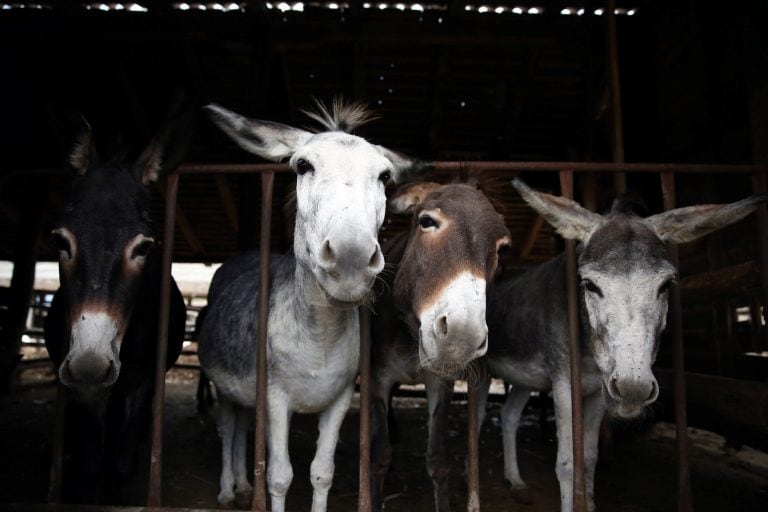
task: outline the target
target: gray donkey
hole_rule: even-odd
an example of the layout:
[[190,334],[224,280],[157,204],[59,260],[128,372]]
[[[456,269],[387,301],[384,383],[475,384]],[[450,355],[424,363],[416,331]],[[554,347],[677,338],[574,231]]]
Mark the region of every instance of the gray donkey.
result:
[[[635,418],[658,397],[659,388],[651,369],[659,347],[660,334],[666,326],[669,286],[677,280],[677,271],[667,252],[665,242],[682,243],[689,242],[741,219],[767,199],[756,195],[728,205],[704,205],[681,208],[645,218],[638,217],[622,200],[615,202],[612,210],[606,217],[589,211],[573,201],[532,190],[518,179],[513,184],[526,202],[554,226],[562,237],[578,241],[578,273],[581,283],[579,292],[581,328],[583,414],[587,493],[589,510],[595,510],[593,495],[600,423],[606,411],[618,418]],[[522,412],[532,390],[553,392],[558,442],[556,473],[560,484],[561,511],[572,511],[572,448],[569,343],[565,281],[565,259],[562,255],[549,262],[527,270],[495,287],[488,308],[489,349],[485,359],[492,375],[503,379],[512,386],[501,412],[506,477],[514,491],[526,493],[517,465],[516,434]],[[488,388],[481,386],[480,417],[482,422]]]
[[[282,512],[293,474],[288,452],[289,425],[292,413],[319,413],[319,435],[310,473],[314,490],[312,512],[324,512],[334,472],[334,454],[341,424],[351,401],[358,368],[359,346],[358,306],[367,301],[376,276],[384,269],[384,258],[376,237],[385,213],[385,187],[390,180],[399,180],[419,164],[347,132],[369,120],[371,115],[359,104],[344,105],[336,100],[331,111],[319,105],[319,113],[309,113],[326,131],[314,133],[273,122],[250,120],[213,104],[207,108],[214,122],[243,148],[257,155],[277,162],[287,157],[296,174],[296,217],[293,253],[270,257],[271,282],[268,342],[268,454],[267,480],[272,512]],[[248,409],[255,406],[257,309],[259,281],[258,254],[250,253],[236,256],[220,268],[212,281],[208,314],[201,331],[200,358],[202,367],[219,392],[222,457],[219,502],[225,505],[234,499],[234,494],[251,492],[245,467],[246,435],[251,414]]]

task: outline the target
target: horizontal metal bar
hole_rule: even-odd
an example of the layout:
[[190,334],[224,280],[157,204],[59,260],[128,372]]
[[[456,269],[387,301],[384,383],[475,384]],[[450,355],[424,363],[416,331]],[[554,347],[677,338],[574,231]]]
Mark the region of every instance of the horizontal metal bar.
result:
[[[768,173],[768,165],[726,164],[688,164],[666,163],[625,163],[603,162],[525,162],[503,161],[438,161],[431,164],[436,171],[493,171],[524,172],[552,172],[566,169],[578,172],[590,171],[611,173],[624,172],[651,173],[665,172],[686,173]],[[179,166],[177,172],[183,174],[209,174],[283,172],[292,172],[288,164],[262,163],[244,163],[240,164],[224,163],[189,163]]]
[[2,505],[3,511],[8,512],[214,512],[220,509],[194,508],[145,507],[129,506],[122,507],[116,506],[80,505],[47,504],[39,503],[11,503]]

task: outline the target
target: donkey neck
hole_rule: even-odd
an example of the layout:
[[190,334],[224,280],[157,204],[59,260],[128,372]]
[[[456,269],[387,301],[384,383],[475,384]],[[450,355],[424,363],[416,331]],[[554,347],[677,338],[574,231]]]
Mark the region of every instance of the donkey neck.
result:
[[339,338],[349,329],[350,323],[357,320],[357,307],[344,308],[331,305],[313,273],[296,260],[294,288],[294,311],[297,321],[304,324],[309,333],[312,340],[331,342]]

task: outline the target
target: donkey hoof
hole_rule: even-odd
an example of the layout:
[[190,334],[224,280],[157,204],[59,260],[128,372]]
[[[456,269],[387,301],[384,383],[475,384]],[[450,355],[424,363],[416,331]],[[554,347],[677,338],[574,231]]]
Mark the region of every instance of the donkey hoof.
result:
[[219,494],[217,498],[218,503],[224,506],[228,506],[231,505],[235,498],[234,492],[231,490],[222,490]]
[[523,504],[530,504],[534,503],[533,497],[530,489],[526,486],[522,487],[516,486],[511,486],[510,490],[512,498],[518,503]]
[[245,494],[253,492],[253,488],[249,482],[245,481],[246,482],[238,483],[236,486],[236,493],[239,494]]

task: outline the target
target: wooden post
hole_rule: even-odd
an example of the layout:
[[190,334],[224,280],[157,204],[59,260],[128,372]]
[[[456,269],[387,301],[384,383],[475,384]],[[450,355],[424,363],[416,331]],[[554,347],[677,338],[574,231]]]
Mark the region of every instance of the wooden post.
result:
[[[608,0],[606,12],[608,31],[607,29],[608,66],[610,82],[611,102],[611,126],[613,162],[622,163],[626,160],[624,154],[623,121],[621,102],[621,92],[618,55],[616,19],[615,12],[615,0]],[[614,174],[614,183],[616,194],[624,194],[627,189],[625,172]]]
[[[675,402],[676,436],[678,480],[678,512],[692,512],[692,503],[689,458],[689,442],[687,429],[686,392],[685,385],[684,352],[682,325],[682,315],[679,285],[675,283],[670,287],[669,302],[670,325],[674,344],[674,380]],[[661,172],[661,182],[664,206],[665,211],[674,209],[676,201],[674,178],[674,172]],[[678,267],[678,252],[675,244],[669,244],[669,252],[674,265]]]
[[27,317],[34,290],[35,269],[48,197],[48,179],[38,180],[31,179],[26,182],[23,194],[24,198],[17,235],[17,243],[10,289],[6,324],[0,332],[0,397],[12,391],[14,371],[20,358],[21,339],[26,329]]

